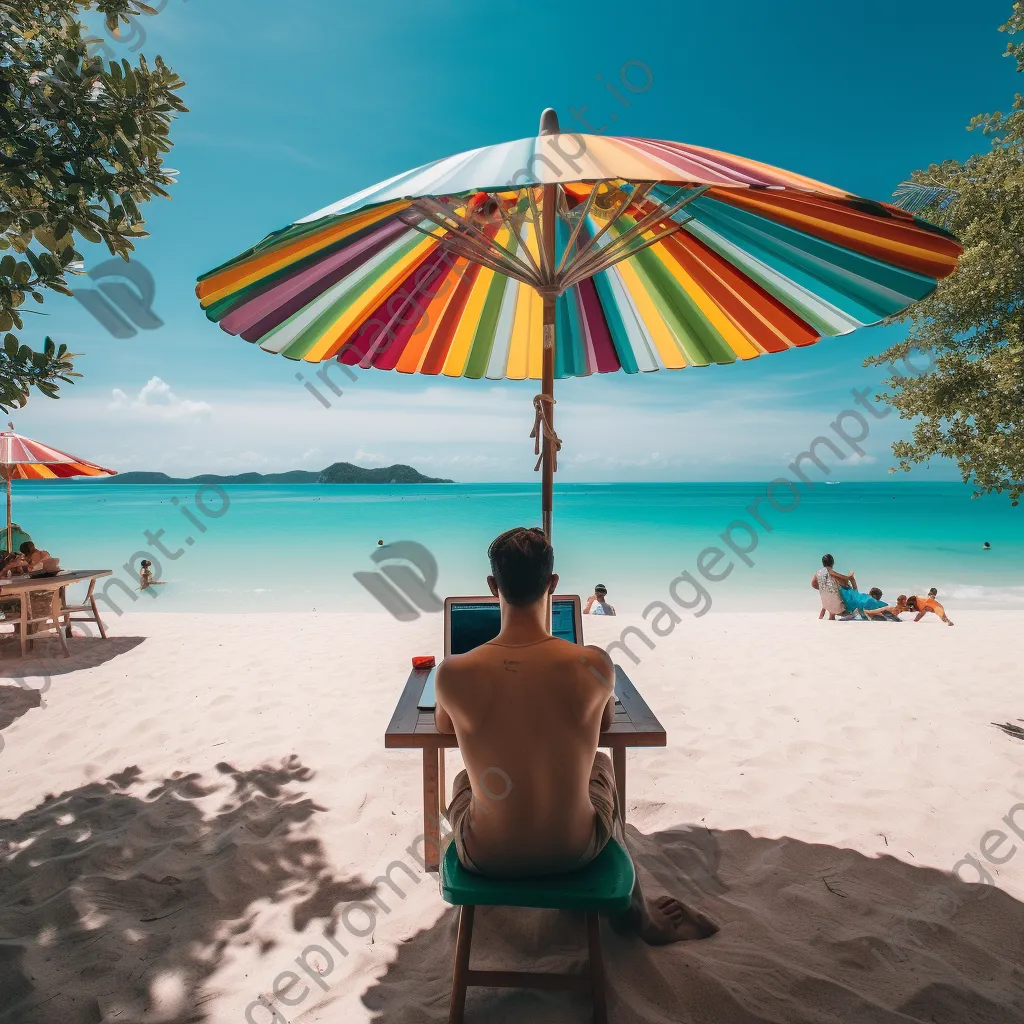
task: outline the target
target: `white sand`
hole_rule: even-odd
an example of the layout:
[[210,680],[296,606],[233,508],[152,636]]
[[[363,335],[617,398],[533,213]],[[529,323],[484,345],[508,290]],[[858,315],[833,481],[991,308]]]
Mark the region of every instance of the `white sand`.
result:
[[[1,1024],[237,1024],[273,1021],[406,1024],[447,1020],[455,916],[429,876],[392,869],[404,896],[372,883],[391,862],[417,863],[406,850],[421,831],[420,754],[383,750],[383,734],[414,654],[438,651],[439,616],[404,625],[382,615],[127,615],[113,624],[115,640],[74,642],[71,661],[54,660],[43,706],[11,676],[45,667],[39,659],[0,661],[0,968]],[[726,615],[687,620],[628,671],[669,732],[669,746],[629,754],[628,822],[651,891],[671,891],[697,904],[723,926],[712,940],[654,950],[605,930],[612,1024],[642,1021],[999,1024],[1024,1021],[1024,839],[987,836],[1024,797],[1024,744],[989,723],[1024,723],[1024,613],[954,615],[958,625],[826,623],[802,614]],[[579,920],[551,912],[493,909],[478,914],[474,966],[558,969],[581,954]],[[575,995],[474,990],[466,1007],[468,1023],[589,1021],[587,1000]],[[963,885],[948,874],[967,854],[987,866],[993,885]],[[303,976],[283,993],[297,1005],[253,1006],[289,968]],[[588,640],[606,643],[628,622],[588,619]],[[359,938],[369,916],[355,904],[377,894],[373,931]],[[312,944],[305,958],[316,982],[294,962]],[[965,881],[979,877],[968,861],[960,863]],[[323,935],[332,928],[346,956]],[[1024,834],[1024,805],[1014,820]]]

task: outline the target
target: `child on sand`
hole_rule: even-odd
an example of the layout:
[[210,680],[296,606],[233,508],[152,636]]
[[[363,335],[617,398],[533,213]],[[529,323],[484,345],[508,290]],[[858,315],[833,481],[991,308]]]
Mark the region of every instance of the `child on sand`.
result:
[[926,613],[930,612],[939,616],[943,622],[950,626],[955,625],[947,616],[943,606],[936,600],[937,588],[931,588],[926,597],[912,596],[907,599],[907,606],[909,610],[917,612],[914,622],[920,621]]

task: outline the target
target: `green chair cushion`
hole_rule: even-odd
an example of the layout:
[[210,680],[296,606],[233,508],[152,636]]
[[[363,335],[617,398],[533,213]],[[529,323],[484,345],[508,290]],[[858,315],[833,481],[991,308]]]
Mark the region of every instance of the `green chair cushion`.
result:
[[628,853],[615,839],[611,839],[596,859],[584,868],[565,874],[522,879],[497,879],[484,877],[468,871],[459,862],[454,843],[450,843],[441,866],[441,886],[443,899],[451,905],[506,906],[553,909],[567,909],[608,913],[622,912],[629,908],[635,879],[634,867]]

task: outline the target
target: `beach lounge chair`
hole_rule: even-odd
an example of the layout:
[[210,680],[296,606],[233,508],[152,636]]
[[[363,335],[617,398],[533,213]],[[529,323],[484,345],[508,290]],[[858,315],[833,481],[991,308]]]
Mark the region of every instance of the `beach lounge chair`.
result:
[[[463,1024],[467,987],[478,986],[554,990],[589,991],[592,995],[594,1024],[607,1024],[605,976],[600,934],[600,913],[619,913],[629,909],[635,877],[634,868],[627,851],[613,838],[590,865],[572,873],[535,879],[489,879],[466,871],[459,862],[454,843],[450,843],[441,865],[441,889],[444,900],[460,909],[449,1019],[449,1024]],[[589,954],[588,969],[581,974],[567,974],[471,970],[470,961],[474,915],[477,906],[501,906],[582,911],[586,918]]]

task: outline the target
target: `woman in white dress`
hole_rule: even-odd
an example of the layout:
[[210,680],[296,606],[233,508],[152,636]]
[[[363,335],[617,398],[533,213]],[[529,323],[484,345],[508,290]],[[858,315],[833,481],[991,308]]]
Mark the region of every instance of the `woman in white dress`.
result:
[[812,576],[811,587],[819,591],[822,607],[819,619],[827,613],[830,620],[834,620],[836,615],[846,615],[848,611],[839,588],[856,588],[856,582],[852,574],[846,575],[834,571],[834,558],[830,553],[822,556],[822,567]]

